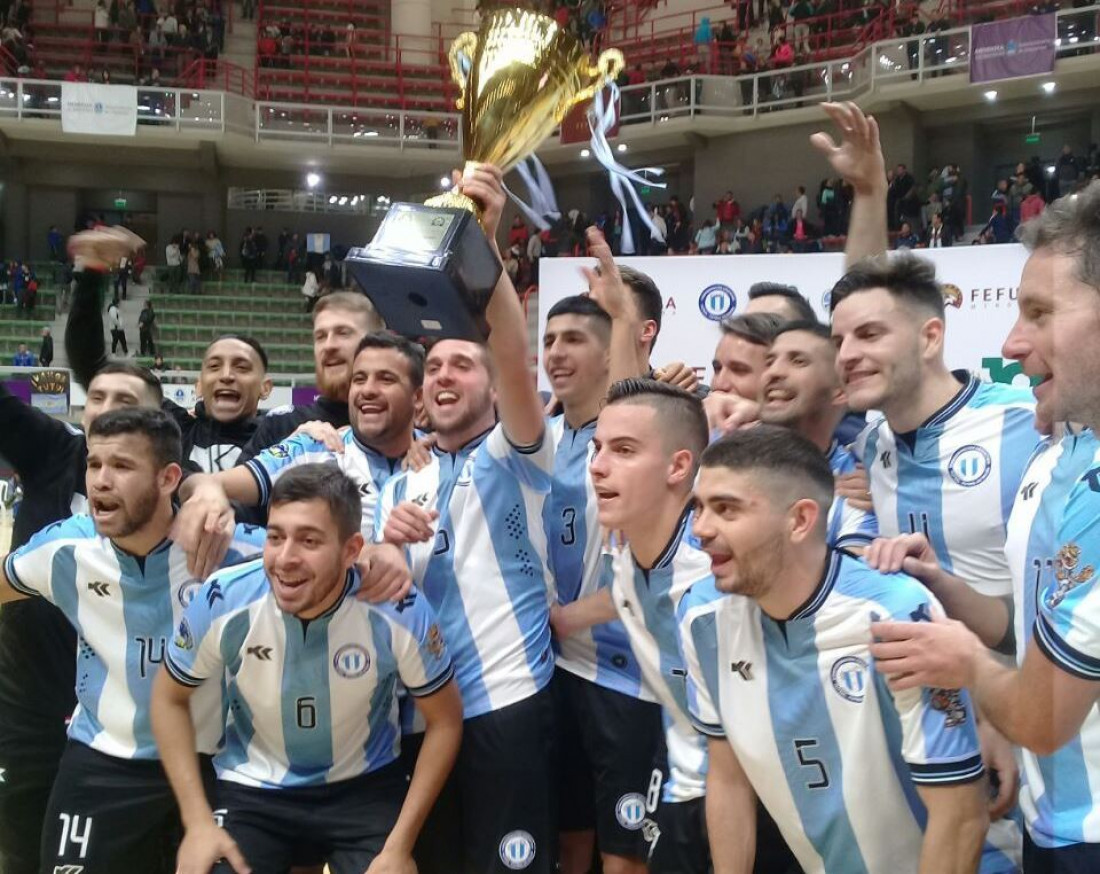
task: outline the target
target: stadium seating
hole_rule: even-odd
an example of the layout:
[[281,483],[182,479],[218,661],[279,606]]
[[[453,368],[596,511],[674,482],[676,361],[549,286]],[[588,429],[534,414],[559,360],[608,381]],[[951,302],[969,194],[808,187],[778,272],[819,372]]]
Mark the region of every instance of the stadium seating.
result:
[[41,342],[41,328],[52,326],[55,317],[57,300],[57,291],[41,289],[37,293],[36,306],[32,313],[26,313],[9,304],[0,306],[0,364],[10,366],[20,343],[25,343],[30,351],[37,356]]

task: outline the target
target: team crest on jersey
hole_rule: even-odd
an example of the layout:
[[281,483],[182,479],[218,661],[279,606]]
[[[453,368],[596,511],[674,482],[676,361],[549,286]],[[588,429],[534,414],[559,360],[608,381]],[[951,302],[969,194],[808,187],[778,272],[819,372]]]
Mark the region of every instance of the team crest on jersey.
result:
[[958,449],[951,457],[948,466],[948,472],[953,481],[964,487],[977,486],[987,478],[992,468],[991,458],[987,450],[980,446],[972,444]]
[[456,480],[456,486],[467,486],[471,484],[473,480],[473,473],[475,458],[472,454],[464,463],[459,475]]
[[177,647],[184,650],[191,650],[194,646],[194,639],[190,628],[186,618],[182,618],[178,627],[176,636],[174,642]]
[[266,451],[273,457],[281,459],[286,459],[290,457],[290,451],[284,446],[286,445],[280,443],[270,447]]
[[202,584],[200,581],[192,581],[181,586],[177,593],[177,598],[182,607],[187,608],[192,602],[197,592]]
[[1068,543],[1061,547],[1054,560],[1054,572],[1057,585],[1047,598],[1047,605],[1051,608],[1057,607],[1071,591],[1081,585],[1092,581],[1095,573],[1095,568],[1091,565],[1078,569],[1080,561],[1080,547],[1073,543]]
[[855,703],[861,703],[865,697],[868,678],[868,665],[863,659],[855,656],[848,656],[837,660],[832,666],[830,674],[831,683],[835,691],[845,700]]
[[427,649],[434,657],[439,658],[443,655],[444,649],[444,640],[440,629],[438,623],[432,623],[428,629],[427,638]]
[[639,793],[628,793],[619,798],[616,804],[616,817],[618,822],[623,828],[633,831],[640,829],[644,825],[646,810],[644,797]]
[[339,676],[349,679],[353,679],[363,676],[369,670],[371,662],[369,654],[365,648],[358,644],[347,644],[338,649],[333,658],[334,669]]
[[526,869],[534,860],[536,853],[536,844],[529,832],[518,830],[509,833],[502,839],[499,850],[499,855],[503,864],[510,870],[519,870]]
[[944,727],[951,728],[965,724],[967,720],[967,711],[962,701],[960,691],[956,689],[947,689],[938,688],[930,690],[931,696],[931,704],[933,709],[944,714],[945,718]]

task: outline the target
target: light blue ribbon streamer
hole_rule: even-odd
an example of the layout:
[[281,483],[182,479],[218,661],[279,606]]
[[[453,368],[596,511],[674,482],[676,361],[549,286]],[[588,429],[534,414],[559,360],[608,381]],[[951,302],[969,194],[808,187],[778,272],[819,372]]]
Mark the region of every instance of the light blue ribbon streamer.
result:
[[589,125],[592,132],[591,147],[593,155],[608,172],[610,185],[622,211],[622,231],[621,250],[623,254],[633,254],[635,250],[627,200],[628,195],[642,221],[648,229],[653,240],[663,244],[664,237],[648,214],[633,183],[665,188],[665,183],[658,183],[644,177],[643,173],[659,176],[664,174],[664,169],[657,167],[645,167],[634,170],[625,167],[616,160],[607,136],[616,121],[616,109],[620,93],[617,83],[611,82],[607,86],[611,99],[605,100],[603,88],[596,92],[588,116]]

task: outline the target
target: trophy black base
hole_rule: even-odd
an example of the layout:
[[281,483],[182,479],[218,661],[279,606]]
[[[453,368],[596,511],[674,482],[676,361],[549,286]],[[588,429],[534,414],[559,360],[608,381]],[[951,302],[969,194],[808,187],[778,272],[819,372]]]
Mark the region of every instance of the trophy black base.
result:
[[392,205],[370,245],[350,250],[346,259],[347,270],[374,305],[389,329],[413,339],[454,338],[482,341],[488,336],[484,313],[503,268],[472,213],[466,210],[399,203]]

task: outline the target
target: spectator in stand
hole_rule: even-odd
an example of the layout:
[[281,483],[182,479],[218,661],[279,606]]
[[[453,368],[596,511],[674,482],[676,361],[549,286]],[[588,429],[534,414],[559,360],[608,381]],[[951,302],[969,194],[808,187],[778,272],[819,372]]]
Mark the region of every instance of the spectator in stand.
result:
[[723,197],[713,205],[716,213],[720,229],[732,232],[741,216],[741,209],[739,203],[734,197],[732,191],[727,191]]
[[893,209],[889,217],[889,221],[891,229],[897,228],[903,220],[901,213],[901,207],[905,198],[915,185],[915,180],[905,164],[898,164],[894,172],[892,181],[888,189],[888,201],[892,203]]
[[1059,196],[1066,196],[1075,190],[1080,173],[1077,160],[1070,145],[1066,144],[1063,148],[1062,153],[1057,160],[1055,176],[1057,180]]
[[223,244],[215,231],[211,230],[208,234],[205,244],[206,252],[208,261],[218,281],[221,281],[224,271],[224,264],[225,250]]
[[154,336],[156,328],[156,316],[152,301],[147,298],[138,318],[139,340],[139,356],[156,356]]
[[148,39],[147,48],[152,63],[157,64],[163,63],[165,58],[168,45],[168,40],[163,28],[163,20],[159,20],[150,31]]
[[110,330],[112,341],[112,354],[115,354],[120,345],[122,349],[123,355],[129,355],[127,342],[119,308],[119,300],[116,295],[108,307],[108,325]]
[[733,75],[735,71],[733,64],[734,47],[737,40],[736,34],[729,20],[725,20],[716,34],[716,40],[718,52],[718,73],[722,75]]
[[195,295],[201,293],[201,255],[200,246],[197,240],[192,240],[188,245],[186,260],[186,266],[188,282],[188,294]]
[[520,261],[520,251],[519,247],[513,245],[506,250],[503,261],[503,267],[511,282],[514,287],[518,286],[519,275],[521,266]]
[[50,259],[56,262],[64,261],[66,257],[64,246],[64,239],[56,225],[51,225],[47,235],[47,242],[50,255]]
[[1023,201],[1035,190],[1028,179],[1026,173],[1018,170],[1009,190],[1009,198],[1010,216],[1015,224],[1019,224],[1022,220],[1021,209]]
[[41,334],[42,338],[39,355],[39,364],[44,367],[48,366],[52,363],[54,356],[54,345],[50,327],[43,327]]
[[771,56],[771,64],[774,69],[782,69],[793,66],[795,59],[795,53],[794,48],[787,40],[785,33],[780,32],[775,43]]
[[[911,71],[915,71],[919,69],[921,41],[919,37],[925,32],[925,26],[921,18],[921,12],[919,6],[914,6],[911,11],[909,19],[899,27],[899,35],[909,38],[906,43],[906,52],[908,60],[908,66]],[[911,73],[911,79],[917,79],[917,72]]]
[[262,226],[257,226],[255,230],[256,269],[263,269],[268,249],[268,240]]
[[691,241],[691,218],[687,210],[678,197],[674,195],[670,199],[666,221],[669,237],[669,250],[675,253],[684,253],[690,249]]
[[26,343],[19,343],[17,351],[13,357],[13,366],[18,367],[31,367],[35,366],[35,355],[29,351]]
[[696,232],[694,241],[697,248],[698,254],[705,255],[714,254],[717,247],[717,229],[713,220],[708,218],[704,222],[702,227]]
[[906,221],[901,223],[898,233],[895,239],[895,249],[914,249],[920,246],[921,240],[913,230],[909,222]]
[[802,209],[795,209],[792,213],[792,217],[789,226],[789,248],[796,253],[803,253],[817,250],[817,245],[814,239],[814,227],[805,219]]
[[796,0],[791,5],[788,12],[789,19],[793,24],[793,43],[794,51],[807,56],[811,54],[810,33],[810,26],[807,22],[815,15],[815,10],[810,0]]
[[698,67],[699,71],[705,74],[711,73],[711,49],[714,37],[709,16],[702,16],[693,36],[695,52],[699,62]]
[[518,215],[514,217],[508,236],[508,246],[516,245],[525,248],[530,235],[528,229],[521,216]]
[[87,82],[87,76],[82,65],[78,63],[73,65],[71,69],[66,74],[63,81],[74,82]]
[[791,208],[791,215],[793,216],[799,212],[804,220],[808,215],[808,200],[805,187],[801,185],[796,187],[796,197]]
[[182,255],[180,247],[180,241],[178,237],[173,237],[165,249],[165,260],[169,293],[177,293],[182,277]]
[[658,233],[650,239],[648,255],[665,255],[669,251],[668,238],[668,227],[664,217],[660,206],[652,207],[651,220]]
[[124,255],[120,259],[115,276],[114,288],[115,297],[125,300],[127,299],[128,285],[129,280],[132,270],[132,265],[129,258]]
[[242,237],[240,248],[240,252],[241,262],[244,269],[244,282],[253,284],[256,280],[256,255],[255,234],[252,227],[247,227]]
[[541,234],[537,233],[533,233],[529,237],[526,248],[526,254],[530,267],[532,283],[538,284],[538,268],[543,252],[543,242]]
[[941,248],[950,247],[953,243],[953,236],[949,227],[944,224],[942,212],[936,212],[931,215],[930,223],[924,234],[924,245],[928,248]]
[[305,297],[304,311],[308,313],[312,311],[322,291],[321,284],[314,270],[307,270],[301,290],[301,294]]
[[115,24],[122,34],[129,35],[138,25],[137,15],[131,0],[121,0],[118,6],[117,20]]
[[29,318],[33,318],[35,309],[38,286],[38,280],[27,264],[23,264],[20,270],[20,290],[19,304],[24,315]]
[[252,20],[255,18],[256,0],[242,0],[242,20]]
[[108,9],[104,0],[97,0],[93,13],[93,23],[96,41],[99,46],[106,46],[110,38],[110,29],[111,23]]
[[838,189],[840,180],[826,179],[822,180],[818,196],[818,204],[825,236],[838,236],[842,231],[840,219],[840,209]]
[[1024,199],[1021,204],[1020,211],[1020,222],[1021,224],[1039,216],[1045,208],[1045,203],[1043,199],[1036,190],[1032,190]]

